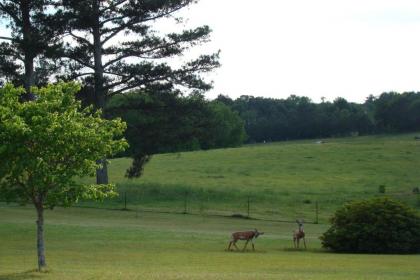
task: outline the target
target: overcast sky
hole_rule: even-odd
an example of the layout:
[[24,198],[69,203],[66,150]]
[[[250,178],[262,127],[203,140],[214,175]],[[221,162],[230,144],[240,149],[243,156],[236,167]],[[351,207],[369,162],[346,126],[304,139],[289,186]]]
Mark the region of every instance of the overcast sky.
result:
[[420,91],[420,0],[248,0],[201,0],[196,4],[182,12],[189,20],[188,25],[208,24],[213,30],[212,42],[198,51],[211,51],[220,49],[222,67],[210,76],[214,83],[214,89],[207,95],[210,99],[222,93],[235,98],[244,94],[280,98],[285,98],[292,94],[307,96],[318,103],[322,97],[332,100],[338,96],[343,97],[350,101],[363,102],[369,94],[378,95],[385,91]]

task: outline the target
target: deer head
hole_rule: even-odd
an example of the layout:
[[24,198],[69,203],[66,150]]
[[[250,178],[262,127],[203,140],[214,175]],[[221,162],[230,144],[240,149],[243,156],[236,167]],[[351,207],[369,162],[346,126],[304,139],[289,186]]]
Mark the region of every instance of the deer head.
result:
[[296,222],[298,225],[300,231],[303,231],[303,225],[304,221],[302,220],[296,220]]
[[265,233],[263,232],[258,232],[258,230],[256,229],[254,229],[255,234],[255,238],[256,238],[260,235],[263,235]]

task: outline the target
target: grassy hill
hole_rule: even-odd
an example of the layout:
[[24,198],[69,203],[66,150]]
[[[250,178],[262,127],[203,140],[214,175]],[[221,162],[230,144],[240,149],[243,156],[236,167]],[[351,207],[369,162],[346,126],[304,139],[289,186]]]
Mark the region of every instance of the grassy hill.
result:
[[[318,203],[320,221],[325,221],[337,207],[349,200],[367,198],[380,195],[387,195],[404,201],[415,207],[420,207],[419,197],[412,193],[413,187],[420,187],[420,142],[414,140],[414,134],[391,136],[378,136],[326,139],[321,145],[313,141],[296,141],[251,145],[238,148],[156,155],[145,169],[144,176],[139,179],[131,180],[124,178],[125,169],[130,165],[129,159],[113,159],[110,168],[110,180],[118,185],[120,197],[101,204],[81,203],[95,207],[122,208],[126,199],[129,208],[180,212],[187,211],[191,213],[204,214],[237,214],[248,215],[248,197],[250,201],[250,213],[251,217],[282,220],[292,220],[298,217],[314,222],[316,216],[315,210]],[[381,185],[385,186],[385,194],[378,193]]]
[[[122,176],[129,163],[128,159],[113,159],[110,171],[112,180],[117,183],[121,193],[121,197],[101,203],[83,202],[80,206],[122,209],[126,196],[129,209],[139,211],[119,211],[78,208],[47,210],[45,224],[46,254],[49,273],[36,273],[35,210],[30,206],[25,207],[0,203],[0,280],[53,279],[244,279],[419,279],[419,255],[384,255],[334,254],[322,250],[319,237],[327,228],[326,219],[345,201],[382,195],[378,191],[379,185],[385,185],[386,194],[405,201],[419,209],[418,195],[412,194],[412,188],[419,185],[420,142],[415,142],[412,135],[328,139],[325,144],[317,144],[313,141],[299,141],[246,146],[242,148],[160,155],[155,157],[146,168],[144,177],[130,182]],[[225,252],[232,231],[254,229],[266,232],[256,243],[256,252]],[[272,220],[293,220],[304,217],[308,250],[296,250],[292,248],[292,232],[296,227],[296,223],[278,222]],[[210,215],[246,214],[248,196],[251,200],[251,216],[262,220],[230,218]],[[314,209],[317,201],[320,208],[320,224],[309,224],[315,217]],[[189,213],[198,215],[183,215],[157,212],[183,212],[186,204]]]

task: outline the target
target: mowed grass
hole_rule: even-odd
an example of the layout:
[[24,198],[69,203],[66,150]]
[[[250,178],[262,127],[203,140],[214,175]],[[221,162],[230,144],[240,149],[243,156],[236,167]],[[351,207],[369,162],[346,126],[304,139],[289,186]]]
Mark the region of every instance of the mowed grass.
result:
[[[0,280],[45,279],[244,279],[420,279],[420,255],[365,255],[328,253],[320,249],[319,235],[326,229],[326,225],[306,225],[308,250],[293,251],[291,237],[295,224],[217,217],[108,210],[75,208],[65,209],[58,208],[46,213],[46,254],[50,272],[44,273],[33,272],[36,265],[35,236],[35,211],[29,207],[22,207],[0,204]],[[251,229],[255,227],[266,233],[256,241],[256,251],[236,252],[225,252],[231,231]]]
[[[158,155],[147,165],[143,178],[132,180],[124,179],[124,172],[129,164],[129,159],[113,159],[110,168],[110,179],[117,184],[121,197],[103,202],[82,202],[78,206],[93,206],[99,209],[83,208],[57,209],[46,212],[46,250],[49,273],[35,273],[36,264],[35,211],[30,207],[0,204],[0,280],[43,279],[298,279],[420,279],[420,255],[375,255],[335,254],[322,250],[319,237],[328,227],[327,220],[340,205],[350,200],[386,195],[402,200],[419,209],[419,196],[412,193],[413,188],[420,185],[420,142],[413,139],[415,134],[402,135],[327,139],[325,144],[317,144],[313,141],[296,141],[245,146],[240,148]],[[225,252],[231,232],[256,228],[266,233],[256,242],[256,252]],[[297,226],[293,223],[277,222],[272,220],[293,220],[304,218],[309,250],[292,250],[292,232]],[[227,216],[234,214],[247,215],[247,199],[250,198],[250,216],[261,219],[236,219]],[[126,197],[130,211],[108,210],[98,208],[122,209]],[[161,213],[155,211],[183,212],[186,206],[189,215]],[[314,224],[316,202],[319,206],[319,224]],[[379,185],[385,185],[386,194],[378,194]]]
[[[100,204],[84,203],[95,207],[123,208],[125,196],[130,209],[156,209],[183,212],[187,203],[187,211],[192,213],[225,214],[247,214],[249,197],[251,217],[281,220],[293,220],[297,217],[314,222],[316,203],[318,203],[320,221],[325,222],[338,207],[347,201],[385,195],[401,200],[420,210],[419,196],[412,193],[413,187],[420,187],[420,141],[414,141],[414,134],[326,139],[324,144],[315,144],[316,140],[283,142],[245,146],[238,148],[156,155],[146,167],[141,179],[129,180],[123,176],[130,163],[130,159],[115,159],[110,162],[110,180],[118,185],[121,197]],[[385,185],[386,194],[380,194],[378,190],[380,185]]]

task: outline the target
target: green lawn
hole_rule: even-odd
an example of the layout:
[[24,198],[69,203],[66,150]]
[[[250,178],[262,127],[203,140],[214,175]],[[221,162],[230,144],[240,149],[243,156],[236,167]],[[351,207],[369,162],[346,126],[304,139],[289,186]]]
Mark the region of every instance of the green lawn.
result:
[[[82,202],[77,206],[88,206],[93,208],[58,209],[46,212],[46,256],[50,272],[42,274],[36,273],[35,228],[35,212],[33,208],[0,204],[0,280],[45,279],[300,279],[420,279],[420,255],[371,255],[335,254],[322,251],[319,237],[328,227],[327,220],[337,208],[346,201],[383,195],[378,192],[379,185],[385,185],[386,195],[397,198],[420,210],[420,196],[412,193],[412,189],[420,185],[420,142],[413,139],[415,134],[394,136],[381,136],[329,139],[323,144],[317,144],[313,141],[297,141],[245,146],[241,148],[158,155],[146,167],[144,177],[130,181],[124,177],[124,171],[129,165],[129,159],[115,159],[110,166],[110,179],[118,185],[120,197],[100,203]],[[254,229],[266,232],[256,243],[257,252],[238,253],[225,251],[232,231]],[[296,225],[277,220],[293,221],[297,218],[304,218],[309,247],[308,251],[293,251],[291,237]],[[237,219],[228,217],[233,214],[246,215],[248,198],[250,198],[250,217],[261,219]],[[319,206],[319,224],[314,224],[316,202]],[[117,211],[124,206],[125,196],[131,211]],[[185,210],[192,215],[172,214]]]
[[[306,252],[292,250],[291,234],[296,225],[289,223],[280,223],[230,218],[187,215],[72,208],[68,209],[58,209],[46,212],[46,255],[50,272],[40,274],[33,271],[36,266],[35,235],[35,211],[29,207],[6,206],[3,203],[0,207],[0,279],[58,279],[62,280],[71,279],[420,279],[420,255],[370,255],[336,254],[324,252],[320,248],[319,235],[326,229],[326,225],[305,225],[309,248]],[[265,233],[256,243],[256,252],[225,252],[231,231],[251,229],[256,227]]]
[[[111,181],[116,182],[121,193],[127,192],[128,207],[132,209],[148,209],[183,212],[187,203],[187,212],[214,214],[247,214],[247,201],[250,196],[250,211],[252,217],[280,220],[293,220],[297,217],[314,222],[316,205],[318,201],[320,221],[325,222],[335,209],[347,201],[381,195],[378,191],[379,185],[384,185],[387,195],[406,202],[420,210],[420,198],[412,193],[413,187],[420,187],[420,142],[413,139],[415,134],[406,134],[393,136],[377,136],[327,139],[324,144],[316,144],[314,140],[308,141],[294,141],[255,145],[249,145],[239,148],[157,155],[146,167],[143,178],[132,180],[124,179],[124,172],[129,164],[129,159],[115,159],[111,161],[110,170]],[[112,208],[123,208],[125,195],[101,204],[84,203],[83,205]]]

